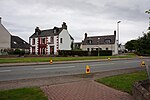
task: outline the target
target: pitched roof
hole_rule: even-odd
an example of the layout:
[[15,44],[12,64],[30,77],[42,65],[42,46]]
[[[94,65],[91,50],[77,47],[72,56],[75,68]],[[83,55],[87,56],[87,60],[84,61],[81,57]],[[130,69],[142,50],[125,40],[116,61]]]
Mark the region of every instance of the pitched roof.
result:
[[82,43],[84,45],[96,45],[109,44],[114,44],[115,43],[116,35],[108,35],[104,36],[98,36],[86,37]]
[[30,47],[30,45],[25,41],[19,37],[17,36],[11,36],[11,48],[25,49],[29,49]]
[[[30,38],[43,37],[48,36],[52,36],[59,35],[59,34],[63,29],[62,28],[54,27],[53,29],[41,30],[37,33],[39,34],[35,33],[31,36],[30,37]],[[54,34],[54,30],[56,29],[56,32]]]

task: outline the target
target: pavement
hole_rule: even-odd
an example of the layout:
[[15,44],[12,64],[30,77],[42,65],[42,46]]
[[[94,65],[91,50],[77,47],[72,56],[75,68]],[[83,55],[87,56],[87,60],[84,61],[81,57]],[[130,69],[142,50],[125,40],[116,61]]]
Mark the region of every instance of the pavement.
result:
[[46,95],[47,95],[49,100],[134,100],[132,96],[124,92],[119,91],[112,88],[106,86],[102,84],[96,83],[98,82],[93,81],[89,80],[91,81],[82,81],[70,83],[55,85],[49,86],[45,86],[41,87],[41,88]]

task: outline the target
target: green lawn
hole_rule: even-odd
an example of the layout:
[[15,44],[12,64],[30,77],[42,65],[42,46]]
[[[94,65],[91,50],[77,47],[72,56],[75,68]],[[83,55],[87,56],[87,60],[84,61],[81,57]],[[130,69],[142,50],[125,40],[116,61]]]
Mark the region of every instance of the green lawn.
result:
[[7,90],[0,91],[0,100],[48,100],[48,99],[40,89],[41,88],[23,88],[19,89]]
[[23,57],[9,58],[0,58],[0,63],[14,63],[29,62],[49,62],[51,58],[53,61],[66,61],[81,60],[89,60],[100,59],[115,58],[132,58],[136,57],[136,55],[126,54],[128,55],[118,56],[101,56],[97,57],[99,56],[94,56],[80,57]]
[[144,80],[148,78],[147,73],[144,71],[139,71],[141,72],[137,72],[129,74],[125,74],[114,76],[103,78],[97,79],[96,81],[100,83],[102,83],[113,88],[126,92],[130,93],[130,95],[132,91],[132,87],[135,82],[140,80]]

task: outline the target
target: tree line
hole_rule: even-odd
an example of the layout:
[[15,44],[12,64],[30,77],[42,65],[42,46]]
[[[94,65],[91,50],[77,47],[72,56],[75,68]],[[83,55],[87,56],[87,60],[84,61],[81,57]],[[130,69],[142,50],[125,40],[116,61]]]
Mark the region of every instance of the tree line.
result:
[[141,55],[150,55],[150,31],[148,32],[143,34],[143,36],[138,38],[139,39],[133,40],[128,41],[125,45],[126,49],[128,49],[130,51],[134,51],[136,54]]

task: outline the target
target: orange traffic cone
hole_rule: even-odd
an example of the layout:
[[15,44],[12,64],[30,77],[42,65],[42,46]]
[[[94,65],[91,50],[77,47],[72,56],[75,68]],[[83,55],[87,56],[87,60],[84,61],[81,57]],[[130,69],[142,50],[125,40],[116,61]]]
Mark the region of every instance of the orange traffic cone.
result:
[[51,59],[50,62],[51,65],[53,63]]
[[141,62],[141,67],[145,67],[146,66],[144,61]]
[[90,72],[90,68],[87,64],[86,69],[86,74],[89,74]]

